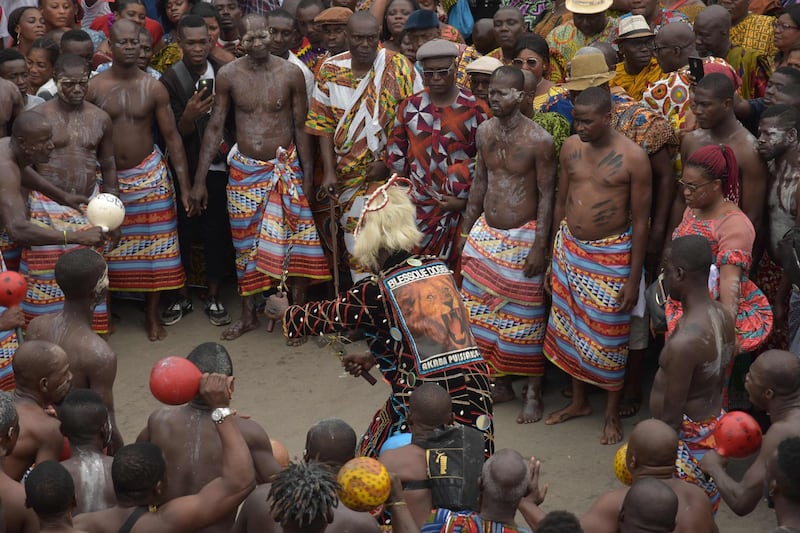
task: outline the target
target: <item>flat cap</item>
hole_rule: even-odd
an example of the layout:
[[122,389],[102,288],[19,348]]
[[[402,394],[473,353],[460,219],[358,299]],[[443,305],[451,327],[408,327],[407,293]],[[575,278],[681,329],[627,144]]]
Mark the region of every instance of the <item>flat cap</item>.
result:
[[435,28],[440,28],[440,23],[437,15],[435,12],[421,9],[418,9],[410,14],[405,24],[404,29],[405,31],[414,30],[421,30]]
[[467,65],[465,69],[468,74],[477,73],[487,74],[491,75],[493,72],[504,65],[500,60],[490,56],[482,56]]
[[313,22],[319,24],[346,24],[353,13],[351,10],[345,7],[338,7],[338,6],[323,10],[314,18]]
[[451,42],[441,39],[434,39],[422,45],[416,52],[416,59],[420,61],[433,58],[454,58],[459,56],[459,51],[458,46]]

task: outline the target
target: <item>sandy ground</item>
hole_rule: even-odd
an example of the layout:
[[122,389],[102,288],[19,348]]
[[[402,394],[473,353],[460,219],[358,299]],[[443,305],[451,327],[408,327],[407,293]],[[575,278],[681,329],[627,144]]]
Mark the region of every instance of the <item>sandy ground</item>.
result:
[[[385,401],[389,388],[381,380],[372,388],[364,380],[344,374],[337,358],[311,341],[298,348],[288,348],[277,328],[272,334],[260,329],[231,342],[223,342],[233,358],[236,383],[234,406],[261,424],[271,437],[283,442],[293,458],[302,456],[307,429],[321,418],[336,417],[344,419],[360,434],[378,407]],[[542,423],[524,426],[515,423],[518,403],[498,405],[495,409],[496,448],[514,447],[525,456],[534,455],[543,462],[542,478],[550,487],[543,509],[547,510],[566,509],[581,515],[600,494],[621,486],[613,473],[613,457],[618,447],[599,445],[604,396],[596,393],[591,398],[595,414],[555,426],[546,426]],[[168,355],[184,356],[199,343],[217,340],[222,329],[211,326],[203,312],[201,303],[196,296],[194,302],[196,311],[168,329],[169,335],[165,341],[153,344],[147,340],[143,327],[143,315],[138,304],[126,302],[115,305],[114,312],[123,317],[110,341],[120,360],[115,390],[117,420],[126,442],[133,441],[146,422],[148,414],[159,405],[149,392],[148,374],[154,362]],[[771,530],[775,522],[773,512],[762,502],[753,514],[743,518],[736,517],[723,503],[716,519],[722,533],[748,533]],[[560,408],[565,401],[558,392],[567,379],[555,371],[549,371],[545,402],[545,413]],[[624,421],[625,432],[629,434],[635,422],[649,416],[644,407],[637,417]],[[239,310],[235,295],[224,298],[228,310]],[[514,383],[518,392],[522,381]],[[736,465],[741,470],[746,464]]]

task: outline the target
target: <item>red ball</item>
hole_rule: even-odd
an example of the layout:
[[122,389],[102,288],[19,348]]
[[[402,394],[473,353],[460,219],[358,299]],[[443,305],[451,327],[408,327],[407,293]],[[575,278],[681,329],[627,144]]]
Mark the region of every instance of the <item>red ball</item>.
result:
[[725,457],[740,458],[748,457],[760,449],[762,438],[762,431],[756,420],[747,413],[740,411],[731,411],[724,415],[719,421],[715,429],[714,434],[717,446],[717,453]]
[[190,361],[182,357],[170,356],[157,361],[150,372],[150,389],[154,397],[163,403],[171,405],[181,405],[189,402],[198,394],[200,381],[202,375],[199,369]]
[[13,271],[0,272],[0,306],[9,307],[19,305],[25,298],[27,290],[27,283],[24,277],[18,273]]

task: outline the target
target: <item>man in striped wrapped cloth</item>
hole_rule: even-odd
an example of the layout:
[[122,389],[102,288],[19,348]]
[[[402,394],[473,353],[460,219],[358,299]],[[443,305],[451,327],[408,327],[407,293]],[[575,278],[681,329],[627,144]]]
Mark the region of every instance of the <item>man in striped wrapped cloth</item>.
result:
[[591,414],[591,408],[586,395],[586,384],[593,384],[608,391],[601,444],[615,444],[623,438],[618,406],[622,393],[630,331],[631,313],[639,298],[641,276],[648,236],[648,220],[651,202],[651,169],[646,152],[612,127],[612,102],[608,91],[598,87],[589,87],[575,99],[574,124],[577,134],[567,139],[562,147],[560,158],[561,176],[555,209],[555,220],[560,221],[553,248],[552,275],[547,277],[551,287],[553,301],[544,344],[544,352],[548,359],[572,376],[572,401],[568,406],[549,415],[544,422],[549,425]]
[[[259,326],[253,296],[271,288],[285,269],[288,273],[293,301],[298,304],[305,304],[307,283],[311,279],[330,279],[329,270],[305,193],[310,188],[313,175],[312,145],[303,128],[307,110],[306,87],[302,72],[288,61],[270,54],[270,34],[265,17],[251,14],[241,20],[242,47],[248,55],[223,67],[218,73],[213,111],[203,139],[192,197],[204,209],[208,200],[205,180],[208,168],[220,145],[224,123],[230,106],[235,110],[237,143],[227,156],[230,170],[227,188],[228,208],[236,256],[239,293],[242,298],[241,317],[222,333],[221,339],[231,340]],[[298,345],[303,339],[292,339],[289,345]],[[262,91],[253,91],[253,87],[261,87]],[[284,269],[284,258],[289,258]]]
[[139,27],[129,21],[116,21],[110,31],[113,60],[112,67],[90,80],[87,99],[105,111],[112,118],[114,150],[120,196],[126,207],[119,245],[106,255],[111,291],[145,292],[145,325],[150,341],[163,340],[167,335],[159,317],[160,292],[181,288],[186,280],[180,258],[177,231],[177,215],[174,188],[162,155],[154,145],[153,128],[155,121],[164,139],[181,189],[183,207],[191,217],[195,211],[190,208],[187,165],[183,144],[170,109],[169,95],[164,86],[149,75],[138,69]]
[[494,117],[478,128],[477,138],[478,154],[475,174],[464,219],[464,228],[458,249],[462,249],[462,296],[470,317],[471,328],[495,378],[493,401],[497,403],[512,400],[516,397],[511,385],[511,375],[529,376],[522,409],[517,418],[518,423],[537,422],[542,416],[541,384],[545,363],[542,348],[546,326],[546,312],[543,288],[543,280],[551,226],[556,162],[553,138],[539,126],[520,113],[524,82],[522,70],[505,66],[493,72],[489,88],[489,102]]
[[[91,71],[83,58],[72,54],[64,54],[56,62],[54,76],[58,89],[58,96],[44,104],[36,111],[48,117],[53,130],[54,148],[47,162],[34,165],[40,174],[66,193],[78,193],[91,199],[101,191],[97,174],[98,162],[102,178],[102,192],[119,195],[111,134],[111,120],[107,113],[85,100]],[[27,322],[41,315],[62,311],[65,296],[55,280],[55,265],[61,255],[80,246],[76,244],[67,245],[59,244],[31,245],[23,249],[20,270],[28,280],[28,291],[23,306]],[[59,231],[86,231],[93,227],[82,211],[60,204],[46,194],[33,190],[28,197],[30,220],[35,225]],[[100,334],[108,332],[107,306],[104,298],[94,309],[93,330]]]

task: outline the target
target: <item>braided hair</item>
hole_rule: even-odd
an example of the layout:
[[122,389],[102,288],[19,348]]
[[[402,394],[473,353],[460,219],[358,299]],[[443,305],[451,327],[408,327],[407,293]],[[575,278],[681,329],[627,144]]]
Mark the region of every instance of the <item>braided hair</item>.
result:
[[337,490],[339,487],[334,474],[328,467],[317,463],[290,463],[288,467],[278,474],[272,484],[269,495],[272,517],[284,527],[288,525],[298,527],[308,526],[321,520],[328,521],[333,509],[338,506]]

